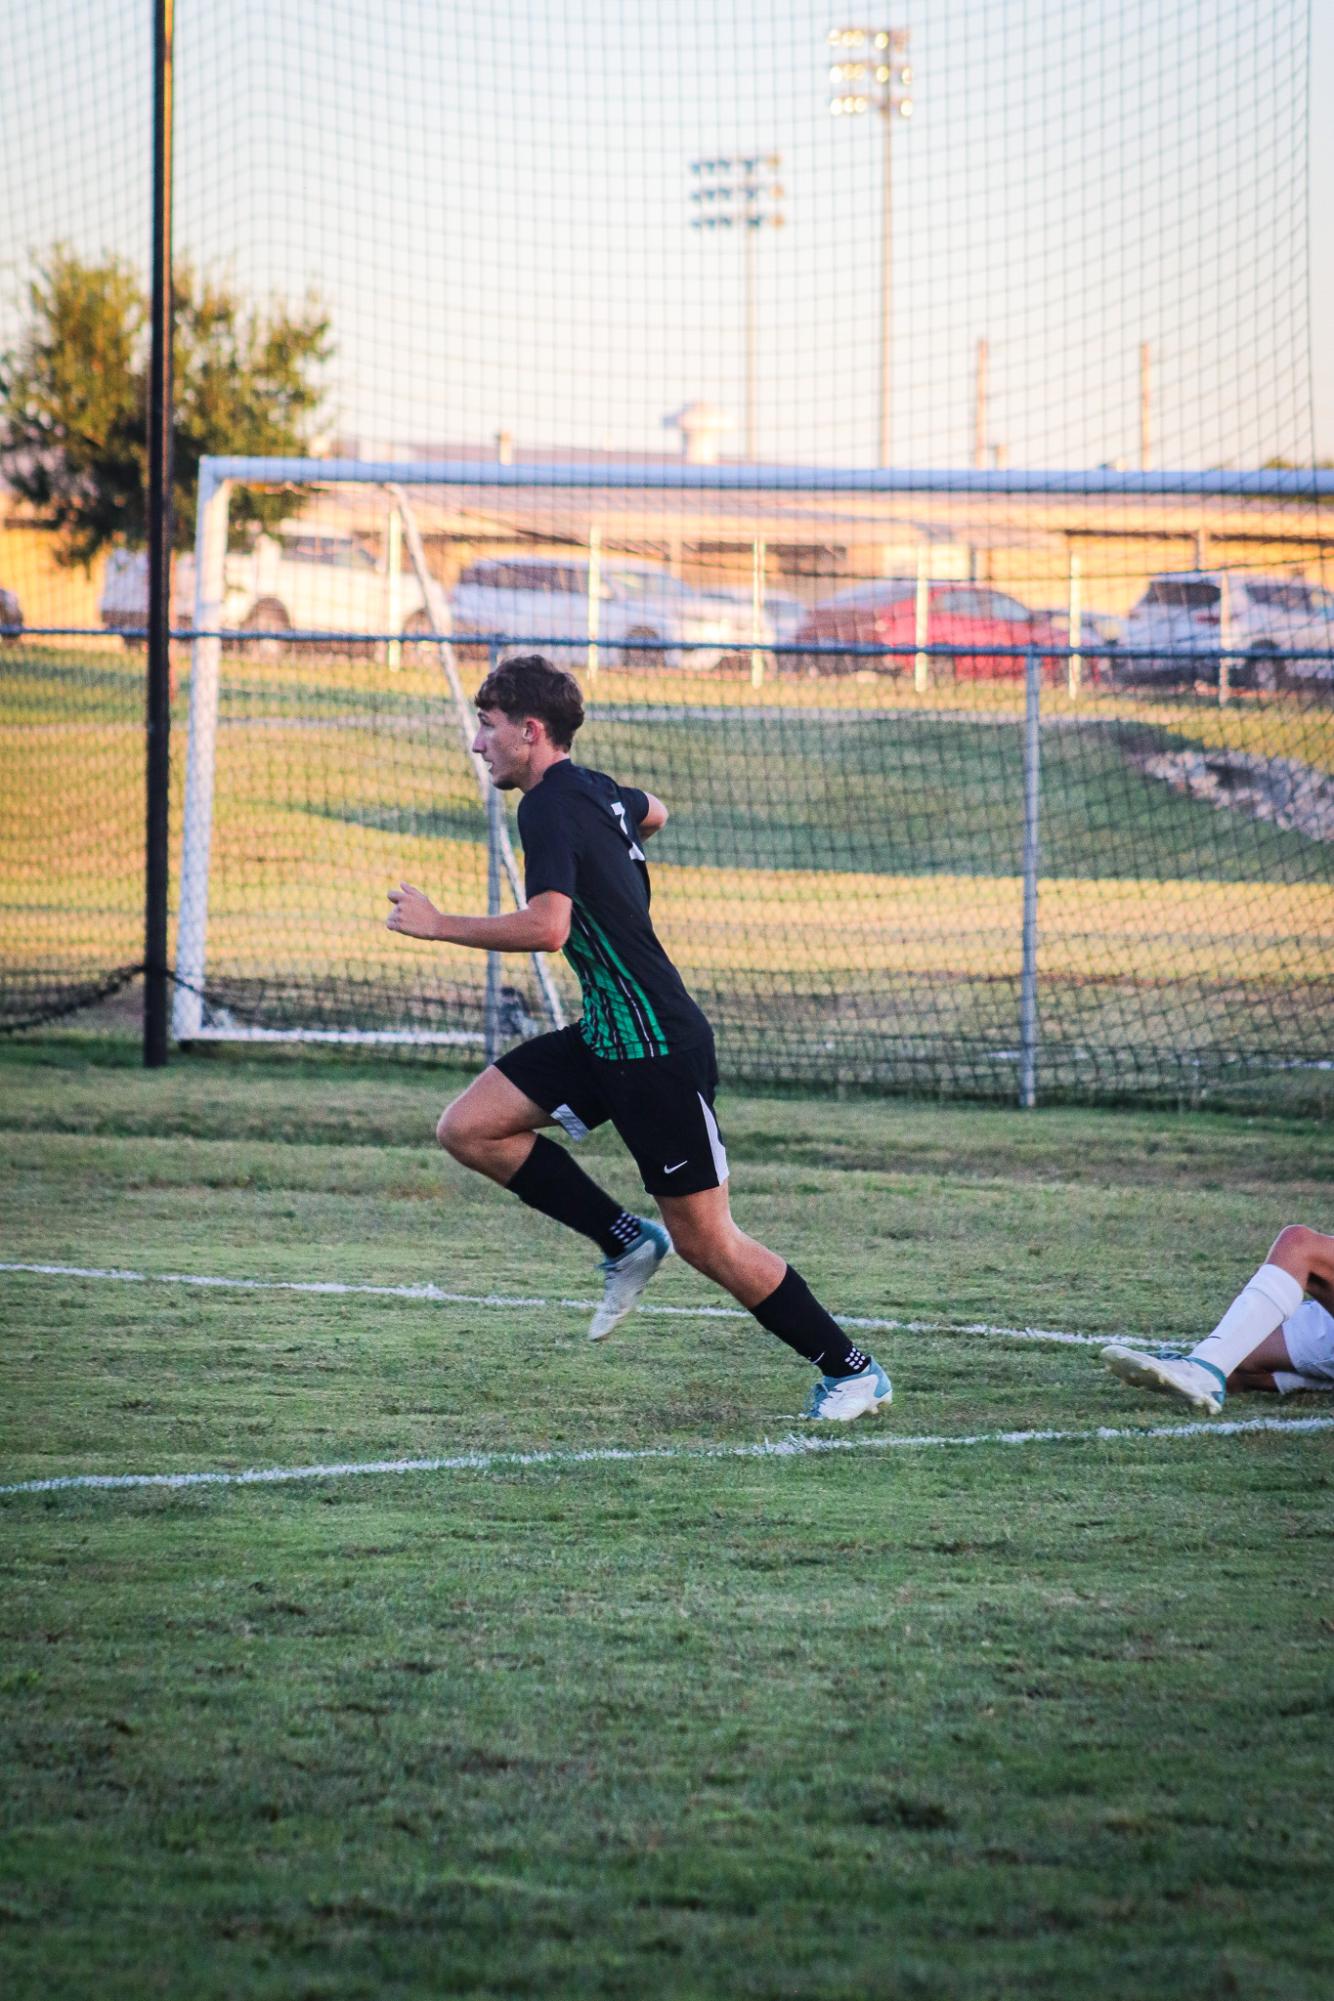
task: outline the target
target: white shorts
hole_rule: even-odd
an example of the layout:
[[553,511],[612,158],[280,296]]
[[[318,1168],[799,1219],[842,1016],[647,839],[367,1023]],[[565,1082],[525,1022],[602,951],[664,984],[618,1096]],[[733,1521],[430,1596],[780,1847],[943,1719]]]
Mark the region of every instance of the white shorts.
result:
[[1292,1374],[1302,1379],[1300,1384],[1291,1380],[1286,1371],[1275,1374],[1280,1388],[1287,1390],[1300,1388],[1334,1391],[1334,1316],[1315,1300],[1309,1298],[1284,1322],[1282,1330],[1290,1358]]

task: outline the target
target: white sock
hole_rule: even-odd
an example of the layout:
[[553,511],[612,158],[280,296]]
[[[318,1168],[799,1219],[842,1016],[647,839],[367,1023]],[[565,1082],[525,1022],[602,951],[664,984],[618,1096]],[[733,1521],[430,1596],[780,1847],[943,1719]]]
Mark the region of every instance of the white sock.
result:
[[1189,1359],[1216,1367],[1226,1379],[1262,1342],[1299,1308],[1305,1292],[1298,1280],[1278,1266],[1266,1262],[1234,1300],[1213,1331],[1192,1350]]
[[1316,1392],[1330,1389],[1330,1384],[1290,1371],[1277,1370],[1273,1372],[1275,1387],[1279,1394],[1284,1395],[1302,1392]]

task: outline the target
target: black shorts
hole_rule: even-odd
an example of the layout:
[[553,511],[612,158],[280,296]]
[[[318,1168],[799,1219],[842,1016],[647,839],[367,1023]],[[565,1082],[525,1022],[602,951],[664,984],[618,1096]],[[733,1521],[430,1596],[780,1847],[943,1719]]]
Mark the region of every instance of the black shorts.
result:
[[609,1119],[637,1162],[645,1190],[655,1196],[689,1195],[720,1186],[729,1178],[727,1158],[713,1109],[719,1076],[712,1036],[684,1051],[661,1057],[615,1062],[593,1056],[574,1025],[524,1042],[498,1058],[496,1066],[518,1089],[544,1109],[576,1142]]

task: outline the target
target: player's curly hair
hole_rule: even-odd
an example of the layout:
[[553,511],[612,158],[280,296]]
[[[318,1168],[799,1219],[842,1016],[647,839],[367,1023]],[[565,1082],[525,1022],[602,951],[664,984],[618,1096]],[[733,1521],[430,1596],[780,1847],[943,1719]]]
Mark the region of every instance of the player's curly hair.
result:
[[488,674],[474,697],[476,707],[499,710],[512,721],[527,717],[543,722],[555,747],[568,751],[585,718],[581,691],[573,676],[538,654],[509,658]]

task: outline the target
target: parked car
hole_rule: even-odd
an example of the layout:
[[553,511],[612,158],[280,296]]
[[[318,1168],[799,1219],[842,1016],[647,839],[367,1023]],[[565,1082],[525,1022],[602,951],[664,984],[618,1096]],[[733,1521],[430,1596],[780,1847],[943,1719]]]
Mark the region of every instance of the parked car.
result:
[[[1280,578],[1247,572],[1197,570],[1156,575],[1125,621],[1122,654],[1115,665],[1115,683],[1129,686],[1218,685],[1221,651],[1229,653],[1229,684],[1235,687],[1273,689],[1287,684],[1329,682],[1334,649],[1334,597],[1299,578]],[[1289,661],[1283,655],[1301,652],[1309,658]]]
[[0,587],[0,638],[12,639],[17,637],[23,625],[23,616],[20,601],[16,593],[6,587]]
[[[382,566],[355,537],[343,531],[294,523],[274,536],[261,535],[250,552],[229,552],[224,568],[225,592],[219,623],[240,633],[303,631],[370,635],[389,631],[389,580]],[[143,552],[117,551],[108,558],[99,609],[104,627],[125,634],[142,631],[148,620],[148,558]],[[409,571],[399,578],[397,630],[407,634],[430,632],[432,626],[417,579]],[[193,618],[194,558],[183,554],[173,565],[172,625],[188,626]],[[282,650],[280,638],[253,642],[262,653]]]
[[1334,692],[1334,593],[1319,586],[1304,585],[1309,595],[1313,618],[1309,636],[1315,642],[1308,648],[1292,649],[1293,655],[1283,661],[1283,682],[1287,687]]
[[[107,556],[98,610],[104,629],[121,634],[128,644],[142,636],[148,621],[148,557],[145,551],[114,549]],[[188,624],[192,608],[190,599],[182,594],[182,558],[173,565],[173,593],[170,622],[174,625]]]
[[[1031,609],[1007,594],[979,584],[931,583],[927,589],[925,644],[968,649],[956,655],[933,657],[931,674],[937,678],[1022,678],[1025,662],[1021,652],[999,653],[989,649],[1061,645],[1050,613]],[[853,646],[913,648],[920,638],[917,629],[917,585],[913,579],[888,579],[854,587],[816,605],[796,631],[794,646],[830,648]],[[813,672],[845,673],[868,669],[893,675],[913,671],[912,650],[882,657],[828,652],[794,656],[798,664]],[[1059,663],[1044,657],[1044,666],[1051,672]]]
[[[1114,672],[1114,656],[1121,643],[1122,621],[1114,615],[1102,611],[1080,610],[1080,652],[1086,674],[1095,679],[1105,678]],[[1053,634],[1062,646],[1070,647],[1070,621],[1068,611],[1050,613]]]
[[767,592],[764,601],[766,612],[773,626],[776,644],[789,645],[793,643],[797,632],[808,617],[811,607],[801,599],[782,592]]
[[[788,593],[766,589],[762,601],[763,629],[772,634],[773,643],[782,646],[790,644],[800,626],[809,614],[810,606]],[[739,586],[734,586],[723,590],[702,593],[708,600],[718,596],[733,606],[742,607],[748,634],[752,597],[751,589]]]
[[[612,558],[601,561],[597,611],[598,643],[622,665],[665,665],[707,671],[751,648],[755,641],[749,602],[698,592],[655,564]],[[451,598],[454,640],[513,639],[509,653],[536,643],[567,666],[579,662],[588,643],[590,570],[588,558],[523,556],[476,561],[462,572]],[[772,644],[772,627],[766,617],[758,634],[761,646]]]

